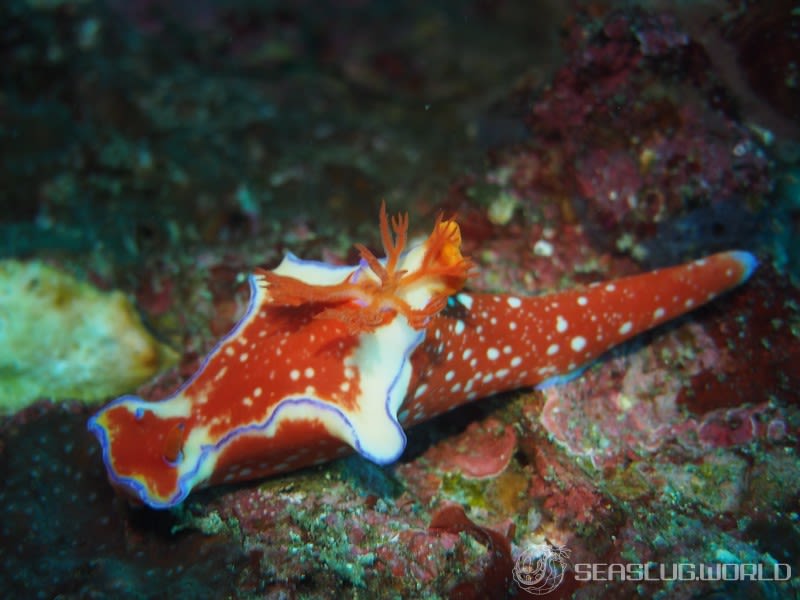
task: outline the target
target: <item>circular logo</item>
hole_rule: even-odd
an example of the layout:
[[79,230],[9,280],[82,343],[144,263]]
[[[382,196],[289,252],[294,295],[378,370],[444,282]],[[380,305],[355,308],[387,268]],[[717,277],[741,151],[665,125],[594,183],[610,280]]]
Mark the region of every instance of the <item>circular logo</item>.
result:
[[532,594],[541,595],[549,593],[555,589],[562,583],[568,564],[568,558],[569,550],[562,546],[554,546],[546,543],[533,545],[521,553],[517,559],[513,571],[513,578],[522,589]]

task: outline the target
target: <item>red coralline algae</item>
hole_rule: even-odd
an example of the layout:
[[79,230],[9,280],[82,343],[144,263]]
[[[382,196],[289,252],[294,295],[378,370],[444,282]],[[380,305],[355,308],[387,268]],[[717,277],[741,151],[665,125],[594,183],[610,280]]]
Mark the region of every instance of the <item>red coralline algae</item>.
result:
[[595,149],[588,152],[575,166],[578,190],[583,197],[591,198],[603,215],[615,225],[621,222],[631,211],[635,210],[639,201],[638,197],[643,186],[643,182],[638,161],[627,153],[619,151],[609,151],[602,149]]
[[[455,599],[454,590],[466,589],[489,590],[487,598],[501,590],[504,597],[511,573],[509,540],[514,534],[513,524],[507,521],[498,530],[481,527],[469,520],[460,506],[446,503],[435,510],[427,527],[427,516],[418,513],[418,506],[399,497],[396,502],[373,497],[363,499],[348,482],[327,478],[326,486],[319,486],[310,479],[299,489],[291,482],[272,481],[261,488],[233,490],[210,502],[200,514],[185,513],[183,526],[209,531],[233,530],[240,539],[244,550],[254,561],[252,576],[259,572],[280,573],[291,589],[299,589],[303,580],[329,581],[326,585],[341,588],[342,582],[354,588],[363,587],[368,577],[372,588],[380,579],[382,587],[404,597],[415,589],[436,590]],[[252,581],[255,592],[261,587],[256,581]],[[469,537],[458,536],[463,530]]]
[[480,479],[495,477],[507,468],[516,447],[517,438],[512,426],[506,425],[494,418],[489,418],[484,421],[471,423],[462,434],[451,439],[444,440],[426,452],[424,456],[434,467],[447,472],[456,471],[468,478]]
[[696,427],[697,439],[705,446],[716,448],[725,448],[744,445],[760,439],[764,439],[774,442],[779,442],[783,439],[785,430],[785,421],[766,403],[755,406],[745,406],[732,409],[712,411],[706,414],[704,418]]
[[671,430],[687,420],[677,403],[678,396],[688,377],[703,370],[717,368],[727,355],[715,346],[699,325],[687,324],[679,331],[672,331],[646,346],[628,350],[624,355],[613,358],[596,370],[590,370],[582,377],[563,386],[544,390],[545,404],[536,417],[557,442],[568,448],[572,454],[588,457],[596,467],[610,466],[625,458],[654,452],[672,437]]
[[796,368],[800,361],[800,291],[775,273],[771,266],[765,265],[746,290],[730,296],[725,302],[730,308],[715,314],[715,318],[706,323],[705,330],[718,348],[727,348],[728,361],[724,361],[716,370],[694,373],[691,382],[680,394],[678,401],[694,415],[701,415],[719,409],[735,408],[744,405],[757,405],[769,400],[794,405],[800,405],[800,371]]
[[156,276],[151,279],[143,279],[140,283],[139,288],[136,293],[137,302],[140,308],[148,314],[154,316],[158,316],[163,314],[171,309],[173,301],[174,287],[174,279],[170,276]]
[[[551,436],[575,455],[589,458],[597,468],[610,467],[625,459],[635,459],[676,444],[696,455],[708,447],[721,448],[743,445],[759,439],[780,441],[786,428],[782,411],[768,402],[770,387],[745,397],[735,393],[721,395],[722,408],[713,408],[714,403],[704,396],[712,391],[698,386],[696,382],[723,377],[722,382],[713,389],[719,392],[726,373],[749,373],[749,368],[737,350],[741,341],[727,343],[713,339],[699,323],[686,323],[653,340],[645,347],[633,347],[577,380],[560,387],[544,390],[545,401],[540,413],[532,413]],[[731,324],[737,321],[735,312],[729,317]]]
[[563,459],[553,446],[534,435],[530,435],[521,449],[533,467],[530,487],[528,491],[529,497],[541,515],[542,522],[536,526],[538,530],[546,532],[550,539],[562,544],[567,542],[574,534],[577,528],[601,521],[607,517],[607,501],[596,485],[580,468]]
[[[507,598],[513,565],[511,558],[511,549],[508,537],[489,528],[479,526],[469,519],[460,505],[444,504],[432,515],[429,531],[456,534],[463,532],[471,536],[480,544],[486,547],[487,554],[477,566],[477,575],[459,582],[449,590],[448,597],[454,600],[501,600]],[[508,534],[513,536],[513,530]]]
[[[570,213],[586,214],[580,221],[597,225],[606,234],[644,239],[651,234],[652,224],[684,214],[690,209],[712,203],[738,201],[744,198],[758,202],[770,188],[769,163],[754,134],[737,120],[715,107],[716,76],[701,44],[682,29],[672,17],[631,12],[609,16],[598,28],[596,20],[579,14],[570,22],[567,62],[555,75],[550,85],[536,99],[526,120],[534,136],[524,150],[498,156],[498,167],[512,170],[507,180],[520,201],[552,223],[567,223]],[[573,209],[548,211],[549,206],[563,206],[566,201]]]

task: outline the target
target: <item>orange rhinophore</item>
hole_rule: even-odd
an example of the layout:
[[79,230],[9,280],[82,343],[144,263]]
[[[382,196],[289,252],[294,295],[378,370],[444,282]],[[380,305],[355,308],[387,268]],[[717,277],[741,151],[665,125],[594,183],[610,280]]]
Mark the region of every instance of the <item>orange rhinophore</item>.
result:
[[[345,281],[329,285],[315,285],[289,276],[263,270],[255,271],[269,287],[272,301],[275,305],[294,306],[317,304],[321,309],[316,318],[340,319],[351,326],[353,333],[370,331],[392,319],[400,312],[415,329],[423,328],[429,319],[445,307],[448,298],[463,287],[473,263],[460,254],[461,237],[458,225],[452,220],[445,221],[439,216],[422,252],[411,261],[403,257],[407,238],[408,214],[392,217],[391,224],[395,239],[391,233],[384,203],[380,213],[380,230],[386,258],[384,265],[362,244],[355,245],[368,269],[358,269]],[[411,262],[408,268],[399,269],[402,260],[403,266]],[[424,305],[417,301],[419,297],[425,299]]]

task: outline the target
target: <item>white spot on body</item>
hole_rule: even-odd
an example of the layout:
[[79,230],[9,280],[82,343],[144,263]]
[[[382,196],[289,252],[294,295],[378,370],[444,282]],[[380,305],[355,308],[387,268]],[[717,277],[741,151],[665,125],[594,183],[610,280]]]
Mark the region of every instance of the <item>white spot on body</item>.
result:
[[487,349],[486,355],[489,360],[496,360],[500,355],[499,351],[495,348],[493,347],[489,347],[491,348]]
[[627,321],[618,330],[620,335],[625,335],[629,333],[632,329],[633,325],[631,321]]
[[221,380],[225,375],[227,371],[227,366],[223,366],[217,373],[214,377],[214,380],[217,381]]
[[465,323],[461,320],[457,320],[455,324],[454,329],[455,334],[460,335],[464,332],[465,328]]
[[665,315],[665,311],[664,308],[660,307],[654,311],[653,316],[654,319],[660,319]]
[[445,381],[449,382],[450,381],[454,378],[455,374],[455,373],[452,369],[445,374]]
[[577,299],[577,303],[581,306],[586,306],[588,303],[588,299],[584,296],[579,296]]
[[519,366],[522,362],[522,358],[518,356],[515,357],[511,359],[510,365],[515,368]]
[[518,297],[511,296],[507,298],[507,302],[510,307],[515,309],[520,307],[521,305],[521,301]]
[[467,294],[461,293],[457,294],[456,298],[461,305],[465,306],[469,311],[472,307],[473,303],[473,298]]
[[549,356],[552,356],[556,354],[559,350],[559,345],[557,344],[551,344],[546,351]]
[[306,378],[313,378],[315,373],[313,368],[312,367],[308,367],[304,370],[304,374]]
[[556,329],[560,334],[566,331],[568,327],[568,323],[564,317],[558,314],[556,321]]
[[584,349],[586,345],[586,339],[582,336],[575,336],[571,341],[570,345],[573,351],[578,352]]
[[290,377],[293,381],[297,381],[299,379],[300,375],[300,371],[296,369],[292,369],[294,370],[291,370],[289,375]]
[[462,358],[463,360],[467,360],[471,355],[472,354],[472,350],[470,349],[465,349],[462,354]]

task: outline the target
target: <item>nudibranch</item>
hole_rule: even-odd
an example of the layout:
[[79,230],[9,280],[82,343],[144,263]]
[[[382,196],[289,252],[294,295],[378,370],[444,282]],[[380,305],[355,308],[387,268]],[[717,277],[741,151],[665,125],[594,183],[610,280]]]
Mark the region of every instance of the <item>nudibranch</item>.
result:
[[232,331],[216,345],[199,369],[177,392],[160,402],[129,395],[116,399],[89,420],[89,428],[98,438],[111,483],[125,494],[154,508],[167,508],[182,502],[195,487],[265,477],[326,461],[354,450],[379,465],[398,460],[406,443],[404,429],[466,402],[511,389],[555,384],[572,376],[611,347],[697,307],[746,280],[757,265],[754,256],[744,251],[724,252],[683,265],[549,295],[533,297],[471,293],[461,291],[474,265],[462,255],[460,229],[454,220],[438,218],[428,239],[407,250],[408,215],[388,219],[382,206],[379,226],[386,257],[380,260],[362,245],[357,266],[337,266],[299,259],[289,253],[274,271],[257,270],[250,277],[251,298],[247,311]]

